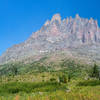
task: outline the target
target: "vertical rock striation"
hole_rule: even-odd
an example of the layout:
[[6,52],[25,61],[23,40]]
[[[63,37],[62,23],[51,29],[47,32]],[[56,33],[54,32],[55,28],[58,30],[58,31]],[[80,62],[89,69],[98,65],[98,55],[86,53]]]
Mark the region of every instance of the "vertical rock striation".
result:
[[[40,55],[49,52],[56,52],[58,50],[64,50],[68,48],[80,48],[84,46],[87,46],[86,50],[88,50],[90,47],[91,45],[93,48],[91,49],[94,49],[94,44],[97,47],[100,43],[100,28],[99,28],[97,20],[91,19],[93,18],[88,19],[82,18],[77,14],[75,18],[70,17],[65,19],[61,20],[61,18],[60,14],[55,14],[52,18],[51,20],[47,20],[43,26],[40,30],[34,33],[24,42],[20,44],[14,46],[8,49],[7,50],[0,58],[0,64],[7,63],[13,61],[17,61],[36,55]],[[84,52],[83,50],[82,52]]]

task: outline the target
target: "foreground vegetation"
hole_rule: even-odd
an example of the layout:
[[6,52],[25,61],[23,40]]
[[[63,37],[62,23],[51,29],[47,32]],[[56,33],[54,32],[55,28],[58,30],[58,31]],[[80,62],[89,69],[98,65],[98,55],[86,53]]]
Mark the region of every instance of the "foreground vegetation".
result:
[[73,80],[69,83],[62,83],[60,84],[56,82],[43,82],[33,83],[29,82],[27,83],[19,82],[21,83],[17,82],[5,83],[0,85],[0,99],[3,100],[99,100],[100,98],[100,81],[98,80],[90,80],[86,81],[85,79],[85,81],[77,80]]
[[93,65],[85,65],[77,63],[76,62],[67,60],[66,62],[65,60],[61,62],[57,68],[60,68],[56,70],[54,69],[56,69],[55,65],[52,64],[47,66],[42,65],[41,62],[37,62],[30,64],[14,64],[4,65],[0,67],[0,75],[1,73],[0,80],[0,100],[100,100],[100,87],[99,66],[95,64]]

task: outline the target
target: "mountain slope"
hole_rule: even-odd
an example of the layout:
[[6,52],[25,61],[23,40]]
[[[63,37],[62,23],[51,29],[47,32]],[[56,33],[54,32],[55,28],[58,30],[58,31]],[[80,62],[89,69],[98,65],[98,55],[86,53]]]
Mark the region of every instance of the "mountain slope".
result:
[[85,56],[93,60],[98,60],[99,62],[100,58],[99,52],[100,50],[100,29],[96,20],[94,20],[91,18],[90,20],[83,18],[79,17],[78,13],[75,18],[72,18],[72,17],[61,20],[61,16],[59,14],[55,14],[52,18],[51,20],[47,20],[43,26],[40,30],[34,33],[24,42],[20,44],[14,46],[8,49],[7,50],[0,58],[0,64],[2,64],[14,61],[21,61],[25,59],[32,58],[36,59],[35,56],[38,57],[49,53],[53,53],[59,51],[65,51],[69,53],[73,56],[79,56],[83,57]]

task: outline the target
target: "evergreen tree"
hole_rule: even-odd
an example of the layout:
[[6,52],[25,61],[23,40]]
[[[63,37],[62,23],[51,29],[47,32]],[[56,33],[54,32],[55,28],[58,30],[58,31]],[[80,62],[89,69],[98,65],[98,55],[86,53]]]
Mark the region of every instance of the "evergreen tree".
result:
[[92,75],[91,76],[95,78],[98,78],[100,81],[100,73],[99,66],[96,64],[94,64],[92,71]]
[[18,70],[16,66],[14,64],[12,68],[12,72],[15,76],[16,75],[18,74]]

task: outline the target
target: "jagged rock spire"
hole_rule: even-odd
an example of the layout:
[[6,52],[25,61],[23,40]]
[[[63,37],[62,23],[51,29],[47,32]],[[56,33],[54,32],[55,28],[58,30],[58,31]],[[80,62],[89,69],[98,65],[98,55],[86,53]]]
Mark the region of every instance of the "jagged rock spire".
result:
[[61,22],[61,18],[60,14],[56,13],[58,14],[56,14],[52,17],[51,22],[55,21],[55,20],[59,21],[60,24]]
[[89,23],[93,24],[92,23],[94,22],[93,18],[90,18]]
[[46,26],[50,24],[50,22],[51,21],[47,20],[44,25]]
[[66,22],[67,25],[69,21],[69,20],[67,17]]
[[96,19],[95,22],[96,26],[98,26],[98,21]]
[[[44,53],[48,51],[51,52],[57,51],[55,50],[60,50],[69,49],[70,46],[70,50],[71,49],[75,47],[76,49],[76,47],[80,49],[80,47],[86,46],[86,48],[82,49],[82,53],[83,55],[83,51],[85,55],[88,54],[87,50],[93,48],[93,47],[90,48],[88,47],[96,44],[97,46],[99,43],[98,49],[96,54],[99,54],[100,50],[100,29],[98,25],[97,21],[91,18],[90,20],[83,18],[81,18],[77,13],[75,18],[70,17],[66,19],[61,21],[61,17],[60,14],[55,14],[50,21],[48,19],[42,28],[38,31],[33,34],[32,35],[29,39],[22,43],[18,45],[14,46],[6,51],[0,58],[0,64],[5,64],[3,63],[14,61],[18,61],[27,59],[27,57],[31,57],[37,55],[41,54],[39,53]],[[78,50],[77,51],[78,53]],[[99,58],[100,60],[100,57]]]
[[79,14],[76,14],[76,18],[79,19],[80,18]]

